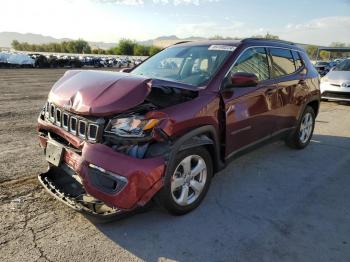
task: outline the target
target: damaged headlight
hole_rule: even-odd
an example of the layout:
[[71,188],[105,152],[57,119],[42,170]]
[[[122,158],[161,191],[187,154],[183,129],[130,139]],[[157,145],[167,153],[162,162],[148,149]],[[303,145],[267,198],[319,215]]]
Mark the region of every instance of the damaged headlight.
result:
[[122,137],[143,137],[157,125],[159,121],[158,119],[145,119],[144,117],[140,116],[131,116],[133,117],[124,118],[120,118],[112,119],[109,125],[109,127],[107,131],[108,133],[112,133]]

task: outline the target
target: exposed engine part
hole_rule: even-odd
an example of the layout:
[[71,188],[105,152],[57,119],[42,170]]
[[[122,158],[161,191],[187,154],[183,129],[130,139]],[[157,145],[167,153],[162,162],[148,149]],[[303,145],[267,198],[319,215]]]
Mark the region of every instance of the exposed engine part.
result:
[[162,108],[169,107],[169,106],[181,103],[194,99],[199,94],[195,91],[188,90],[170,87],[162,86],[158,86],[156,87],[152,87],[152,89],[146,100],[150,102],[158,107]]

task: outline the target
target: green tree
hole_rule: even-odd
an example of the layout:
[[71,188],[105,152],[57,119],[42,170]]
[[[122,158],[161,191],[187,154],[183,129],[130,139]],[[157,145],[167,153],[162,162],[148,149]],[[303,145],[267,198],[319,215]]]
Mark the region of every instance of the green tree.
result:
[[119,41],[117,50],[117,54],[122,55],[133,55],[134,53],[134,48],[136,44],[136,42],[132,40],[128,39],[123,39]]
[[161,48],[155,46],[151,46],[149,49],[149,56],[153,56],[154,55],[162,50]]
[[312,45],[308,45],[305,49],[310,59],[315,60],[317,55],[318,46]]
[[11,44],[12,48],[16,50],[19,50],[19,45],[20,45],[19,41],[15,40],[13,40]]
[[134,47],[134,55],[137,56],[148,56],[149,54],[150,47],[148,46],[147,46],[136,44]]

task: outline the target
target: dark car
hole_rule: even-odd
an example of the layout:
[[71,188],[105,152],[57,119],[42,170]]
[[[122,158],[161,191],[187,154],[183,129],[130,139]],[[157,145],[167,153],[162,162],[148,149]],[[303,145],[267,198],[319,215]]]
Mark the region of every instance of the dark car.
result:
[[312,136],[320,102],[319,75],[309,60],[304,50],[291,43],[277,40],[247,39],[239,41],[215,41],[182,43],[167,48],[134,68],[120,72],[86,71],[68,71],[52,88],[47,102],[38,119],[38,128],[40,143],[50,167],[47,172],[39,175],[39,180],[49,193],[76,210],[102,217],[117,216],[144,206],[153,199],[174,214],[185,214],[198,206],[207,192],[213,175],[225,167],[228,162],[249,149],[275,138],[283,138],[290,147],[301,149],[308,145]]
[[318,61],[317,63],[316,61],[315,67],[319,74],[322,76],[326,75],[331,69],[334,65],[329,62],[325,61]]

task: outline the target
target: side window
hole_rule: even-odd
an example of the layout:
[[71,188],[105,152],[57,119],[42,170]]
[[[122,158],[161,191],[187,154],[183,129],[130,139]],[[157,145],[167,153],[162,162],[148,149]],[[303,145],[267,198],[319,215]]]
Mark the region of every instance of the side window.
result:
[[267,56],[265,49],[266,48],[250,48],[243,53],[235,64],[233,68],[231,69],[231,73],[243,72],[252,73],[256,75],[258,77],[259,81],[268,79],[269,77],[269,72]]
[[301,57],[299,53],[300,52],[294,51],[292,51],[292,52],[294,59],[296,70],[297,71],[303,67],[303,62]]
[[270,53],[272,60],[272,77],[274,78],[294,73],[296,71],[295,69],[294,60],[291,51],[286,49],[274,48],[270,48]]

